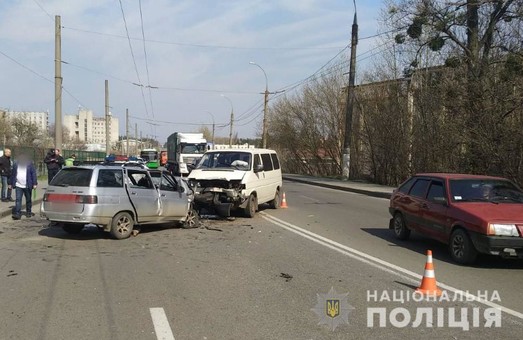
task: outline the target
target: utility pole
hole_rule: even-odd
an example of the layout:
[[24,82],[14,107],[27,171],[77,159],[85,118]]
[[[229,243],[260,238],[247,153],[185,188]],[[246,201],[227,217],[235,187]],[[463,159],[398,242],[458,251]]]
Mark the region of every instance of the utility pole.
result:
[[356,61],[356,48],[358,40],[358,29],[356,7],[355,0],[354,1],[355,12],[352,26],[351,39],[350,67],[349,72],[349,82],[347,90],[347,97],[345,121],[345,131],[342,164],[343,178],[348,180],[350,175],[350,153],[352,133],[352,121],[354,106],[354,97]]
[[61,18],[58,14],[55,17],[55,148],[62,149],[62,84],[63,80],[61,70]]
[[233,131],[234,113],[233,108],[231,108],[230,123],[229,143],[229,147],[233,146],[232,145]]
[[262,141],[263,148],[266,148],[267,146],[267,114],[268,102],[268,98],[269,94],[268,87],[266,87],[264,95],[264,107],[263,122]]
[[134,144],[134,151],[135,151],[134,153],[136,157],[138,154],[138,136],[137,123],[135,123],[135,131],[134,135],[135,139]]
[[213,147],[214,149],[214,145],[215,131],[215,123],[213,119],[212,130],[212,141]]
[[232,100],[228,97],[223,94],[220,95],[227,100],[228,100],[231,106],[230,124],[229,143],[229,147],[233,146],[232,145],[233,126],[234,118],[234,110]]
[[129,111],[130,110],[126,109],[126,155],[128,158],[130,154],[129,151]]
[[111,150],[110,143],[110,127],[109,102],[109,85],[108,80],[105,80],[105,124],[106,132],[105,130],[106,146],[106,154],[109,155]]

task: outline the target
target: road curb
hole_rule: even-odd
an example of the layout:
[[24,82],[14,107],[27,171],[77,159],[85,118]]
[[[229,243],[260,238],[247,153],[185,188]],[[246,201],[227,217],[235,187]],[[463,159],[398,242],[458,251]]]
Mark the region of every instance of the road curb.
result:
[[382,192],[362,189],[331,184],[320,182],[312,181],[290,177],[283,175],[283,179],[286,180],[306,184],[327,188],[343,191],[356,193],[365,195],[379,198],[390,199],[391,193]]
[[[7,209],[0,212],[0,218],[3,218],[12,215],[12,210],[11,208],[7,208]],[[33,206],[34,206],[41,203],[42,202],[42,198],[37,199],[32,201]],[[22,212],[25,207],[25,204],[23,204],[22,207]],[[16,202],[10,202],[13,204]],[[32,212],[36,214],[38,214],[34,212],[34,211]]]

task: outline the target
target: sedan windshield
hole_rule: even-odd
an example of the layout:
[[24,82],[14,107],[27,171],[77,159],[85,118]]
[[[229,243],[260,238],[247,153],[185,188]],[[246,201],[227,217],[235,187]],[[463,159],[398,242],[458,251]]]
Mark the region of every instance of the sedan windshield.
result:
[[489,179],[464,179],[462,180],[451,180],[450,183],[451,199],[455,202],[477,202],[486,201],[496,203],[523,203],[523,192],[511,182],[507,180]]
[[250,170],[251,166],[251,154],[247,152],[209,152],[204,154],[197,167],[199,169],[216,169],[220,168],[241,170],[245,171]]

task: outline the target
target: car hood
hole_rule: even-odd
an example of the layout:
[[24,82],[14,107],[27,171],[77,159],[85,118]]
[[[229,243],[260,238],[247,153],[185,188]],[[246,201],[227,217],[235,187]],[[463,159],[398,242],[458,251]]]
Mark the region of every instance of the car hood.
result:
[[191,171],[187,179],[200,180],[224,180],[229,181],[238,180],[242,180],[246,172],[244,171],[230,169],[232,170],[223,169],[225,170],[213,170],[195,169]]
[[493,203],[477,202],[463,202],[455,205],[459,210],[477,217],[488,222],[493,221],[503,221],[508,222],[523,223],[523,204],[511,203],[501,203],[497,204]]

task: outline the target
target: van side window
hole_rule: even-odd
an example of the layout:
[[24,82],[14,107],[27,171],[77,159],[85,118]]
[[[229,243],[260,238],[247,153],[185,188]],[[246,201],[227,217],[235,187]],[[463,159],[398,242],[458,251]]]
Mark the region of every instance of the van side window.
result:
[[271,155],[269,154],[261,154],[261,159],[262,157],[264,171],[272,171],[273,169],[272,161],[271,159]]
[[277,154],[273,153],[272,155],[271,153],[272,162],[275,170],[280,169],[280,165],[279,160]]
[[259,155],[257,154],[255,154],[254,157],[254,168],[257,168],[255,167],[261,164],[261,160]]

